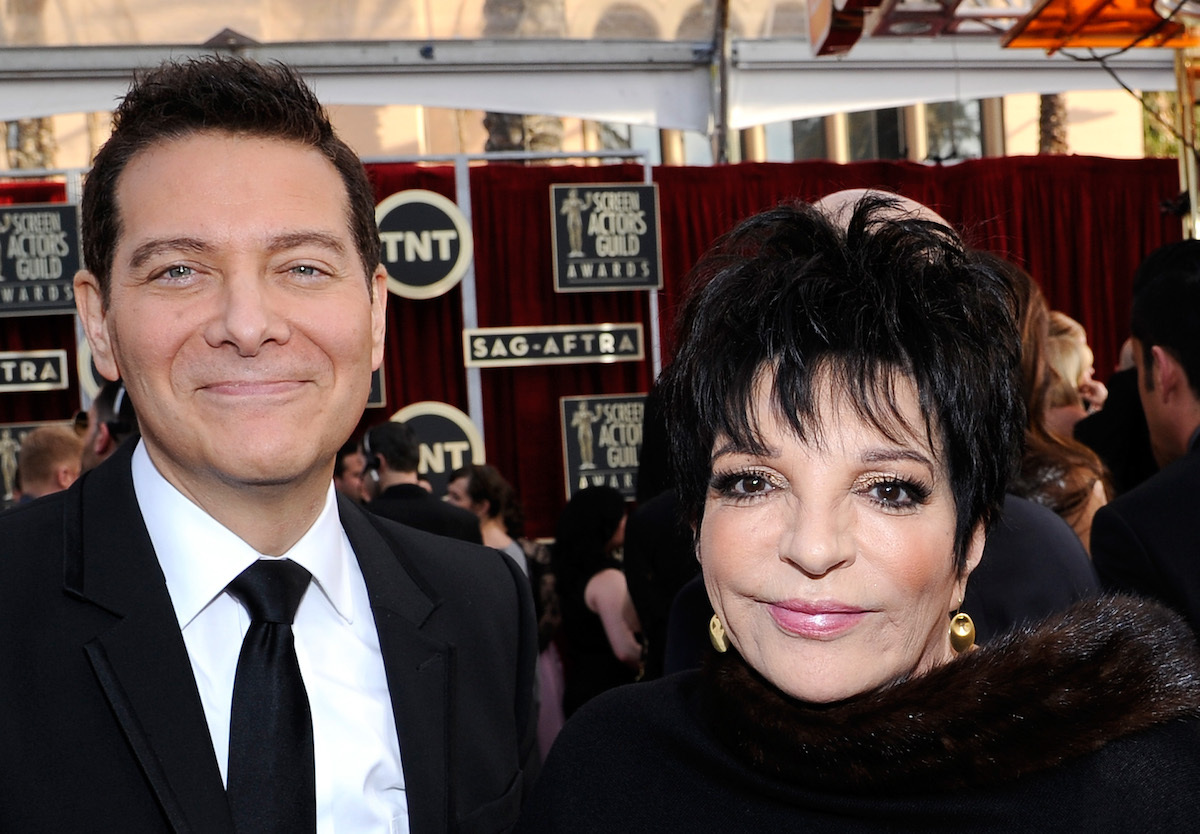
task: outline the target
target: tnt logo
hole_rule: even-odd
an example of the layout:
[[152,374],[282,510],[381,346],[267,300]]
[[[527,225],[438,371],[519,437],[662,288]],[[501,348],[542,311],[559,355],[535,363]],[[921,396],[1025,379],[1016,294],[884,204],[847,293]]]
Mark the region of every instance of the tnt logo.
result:
[[452,472],[469,463],[482,463],[485,459],[482,436],[468,415],[446,403],[426,401],[412,404],[398,411],[391,419],[401,421],[411,426],[419,442],[419,474],[431,484],[435,496],[444,495]]
[[447,292],[461,280],[469,265],[473,254],[472,236],[465,217],[454,203],[438,193],[420,189],[412,189],[395,193],[384,200],[376,207],[376,217],[381,239],[381,261],[387,270],[389,291],[397,295],[412,299],[424,299],[436,297]]

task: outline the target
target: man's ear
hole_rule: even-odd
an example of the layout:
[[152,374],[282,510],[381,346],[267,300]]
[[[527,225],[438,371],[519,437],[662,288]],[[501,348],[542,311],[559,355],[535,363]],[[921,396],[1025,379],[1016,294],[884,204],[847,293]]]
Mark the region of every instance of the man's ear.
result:
[[74,276],[74,292],[77,311],[92,353],[92,359],[97,369],[106,379],[115,380],[121,376],[119,371],[106,323],[107,314],[98,280],[94,274],[87,270],[81,270]]
[[59,489],[65,489],[70,486],[79,476],[79,462],[72,464],[64,463],[57,466],[54,472],[54,480]]
[[372,287],[371,309],[372,313],[372,370],[378,369],[383,360],[386,329],[386,309],[388,297],[387,280],[387,273],[385,268],[381,263],[371,277]]
[[1187,380],[1182,366],[1172,354],[1158,345],[1151,347],[1153,380],[1163,402],[1169,401],[1187,387]]
[[115,445],[115,441],[106,423],[101,422],[98,428],[92,443],[92,450],[95,455],[99,457],[105,456]]

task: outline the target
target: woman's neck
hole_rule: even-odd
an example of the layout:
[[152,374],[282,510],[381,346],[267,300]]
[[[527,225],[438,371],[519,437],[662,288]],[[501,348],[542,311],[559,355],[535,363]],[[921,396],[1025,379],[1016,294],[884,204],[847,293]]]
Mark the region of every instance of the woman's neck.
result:
[[502,521],[498,518],[490,518],[481,522],[481,534],[484,545],[501,550],[511,544],[513,540],[508,534]]

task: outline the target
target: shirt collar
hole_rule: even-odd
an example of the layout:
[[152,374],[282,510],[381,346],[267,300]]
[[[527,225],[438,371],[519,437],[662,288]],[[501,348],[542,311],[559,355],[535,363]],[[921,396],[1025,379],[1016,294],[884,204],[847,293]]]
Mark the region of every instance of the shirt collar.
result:
[[[137,501],[163,572],[180,627],[184,628],[225,589],[226,585],[254,561],[265,557],[187,498],[157,470],[141,441],[133,453],[132,472]],[[316,584],[345,621],[353,623],[354,615],[350,579],[350,560],[355,558],[340,522],[334,488],[331,482],[321,511],[312,525],[292,548],[280,558],[290,558],[309,570]]]

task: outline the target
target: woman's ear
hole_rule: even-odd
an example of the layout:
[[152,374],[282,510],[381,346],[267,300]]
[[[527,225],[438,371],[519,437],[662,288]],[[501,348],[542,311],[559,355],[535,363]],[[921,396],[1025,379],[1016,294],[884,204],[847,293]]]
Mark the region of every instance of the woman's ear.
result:
[[952,591],[952,598],[949,602],[948,611],[953,613],[959,610],[964,597],[969,577],[981,561],[986,541],[986,529],[984,523],[980,521],[974,529],[968,544],[966,555],[962,572]]

